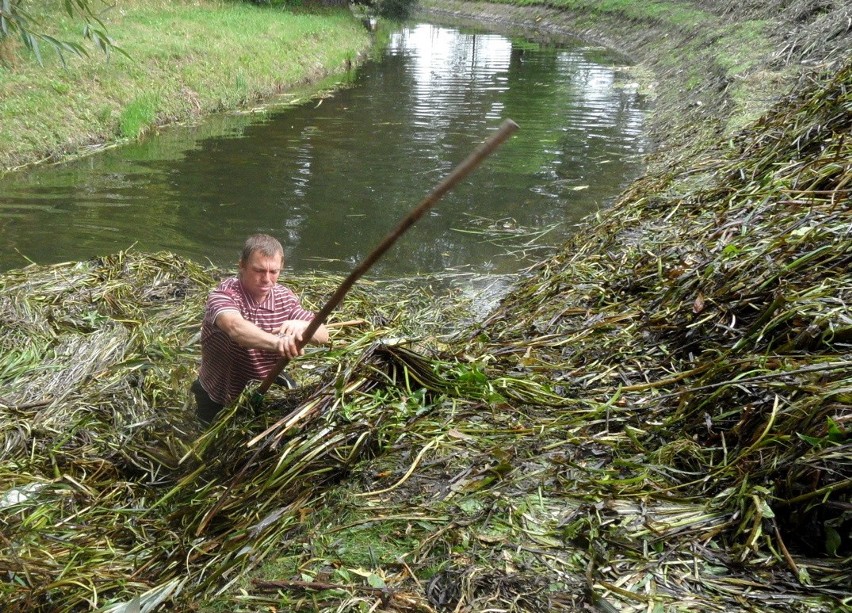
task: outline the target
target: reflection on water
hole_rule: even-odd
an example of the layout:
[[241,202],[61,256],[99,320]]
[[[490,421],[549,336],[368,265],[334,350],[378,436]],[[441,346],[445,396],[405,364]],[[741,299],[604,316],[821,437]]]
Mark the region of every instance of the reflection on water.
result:
[[73,162],[0,178],[0,271],[26,264],[26,258],[42,263],[83,259],[132,247],[146,251],[165,249],[202,261],[232,266],[245,236],[258,230],[274,234],[285,241],[289,266],[297,272],[315,268],[346,273],[460,161],[508,117],[522,128],[463,183],[455,188],[376,266],[379,273],[393,276],[450,269],[489,272],[514,272],[540,254],[535,245],[557,245],[571,230],[571,224],[605,204],[638,170],[643,145],[641,102],[615,55],[575,44],[542,44],[500,35],[419,23],[398,31],[380,59],[360,68],[351,85],[329,97],[262,115],[231,115],[211,118],[199,126],[171,129],[138,143],[113,149]]

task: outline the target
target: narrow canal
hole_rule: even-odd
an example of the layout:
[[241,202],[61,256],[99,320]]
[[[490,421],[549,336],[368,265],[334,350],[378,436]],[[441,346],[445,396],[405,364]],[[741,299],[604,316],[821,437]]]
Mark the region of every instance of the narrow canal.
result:
[[417,22],[396,32],[383,52],[351,74],[345,86],[324,97],[250,113],[219,115],[196,126],[168,128],[142,141],[107,150],[66,164],[39,167],[0,178],[0,270],[94,257],[130,248],[142,251],[168,250],[195,259],[231,267],[245,236],[258,230],[277,235],[285,244],[290,272],[317,270],[346,273],[436,184],[507,117],[519,123],[520,131],[439,204],[376,266],[376,274],[391,276],[451,270],[480,273],[517,271],[563,240],[580,218],[607,204],[639,170],[645,141],[642,133],[643,103],[620,57],[604,49],[570,41],[536,41],[527,37]]

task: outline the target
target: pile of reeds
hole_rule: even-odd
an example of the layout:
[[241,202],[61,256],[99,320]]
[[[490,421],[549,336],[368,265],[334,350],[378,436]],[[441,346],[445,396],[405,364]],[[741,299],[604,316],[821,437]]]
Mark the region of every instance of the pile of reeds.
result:
[[[852,578],[852,441],[852,213],[852,63],[831,78],[784,102],[740,137],[726,158],[708,170],[687,197],[666,193],[668,184],[684,177],[647,177],[556,257],[541,264],[480,328],[487,339],[469,350],[498,359],[492,371],[523,373],[534,381],[551,382],[564,398],[598,402],[598,410],[582,429],[582,436],[595,442],[579,458],[607,457],[593,495],[608,511],[589,520],[603,538],[593,548],[609,550],[613,543],[641,543],[650,535],[661,556],[643,554],[642,558],[663,560],[693,549],[701,564],[739,565],[748,572],[750,600],[757,589],[772,590],[772,582],[787,581],[790,590],[848,596]],[[697,571],[691,579],[724,593],[717,578]],[[674,525],[659,516],[679,506]],[[612,567],[617,561],[608,555],[601,561]]]
[[[2,603],[13,610],[152,611],[162,604],[181,610],[208,605],[229,610],[549,611],[554,610],[734,610],[827,611],[848,606],[852,558],[850,531],[852,348],[852,215],[852,64],[784,103],[731,145],[729,157],[680,176],[651,176],[635,183],[616,206],[588,224],[558,255],[537,265],[487,319],[461,338],[447,336],[474,312],[464,287],[436,295],[428,280],[359,284],[335,316],[334,344],[293,364],[301,388],[254,399],[251,390],[208,430],[200,432],[185,401],[198,359],[197,334],[204,297],[220,274],[167,254],[124,254],[77,264],[27,268],[0,276],[0,496]],[[339,279],[318,276],[291,281],[310,308],[330,294]],[[672,187],[699,186],[684,197]]]
[[[465,318],[467,300],[447,286],[445,302],[435,303],[435,289],[423,290],[404,282],[364,282],[351,293],[339,315],[358,314],[333,332],[334,348],[308,354],[292,374],[304,387],[292,392],[271,391],[263,403],[248,395],[210,430],[201,432],[187,400],[198,359],[198,334],[205,296],[222,274],[166,253],[148,255],[129,252],[86,262],[27,268],[0,275],[2,314],[0,369],[0,495],[2,598],[5,610],[154,610],[161,602],[195,602],[201,594],[223,590],[246,569],[256,564],[301,520],[305,505],[361,458],[380,448],[393,423],[422,406],[405,398],[411,386],[422,389],[412,376],[431,376],[423,357],[381,338],[402,340],[414,333],[438,344],[444,315],[438,316],[436,304]],[[293,280],[306,305],[315,308],[318,297],[330,295],[340,279],[320,276]],[[262,433],[295,408],[303,421],[322,420],[315,428],[285,427],[266,437]],[[373,421],[371,412],[394,399],[395,405],[382,422]]]

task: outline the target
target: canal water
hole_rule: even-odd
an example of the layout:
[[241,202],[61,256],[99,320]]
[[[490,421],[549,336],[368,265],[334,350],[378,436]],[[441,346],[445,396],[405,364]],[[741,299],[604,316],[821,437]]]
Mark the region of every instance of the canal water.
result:
[[260,112],[218,115],[194,126],[168,128],[143,140],[58,165],[44,166],[0,178],[0,271],[20,267],[32,261],[42,264],[86,259],[130,248],[140,251],[166,250],[203,262],[232,267],[245,236],[258,230],[278,236],[285,245],[290,273],[314,270],[347,273],[455,166],[509,117],[521,129],[466,180],[443,198],[370,273],[393,277],[435,272],[514,273],[566,239],[576,221],[607,204],[639,170],[643,151],[643,103],[621,57],[604,49],[573,41],[544,41],[522,36],[418,22],[399,30],[377,57],[351,73],[342,87],[319,98],[267,107]]

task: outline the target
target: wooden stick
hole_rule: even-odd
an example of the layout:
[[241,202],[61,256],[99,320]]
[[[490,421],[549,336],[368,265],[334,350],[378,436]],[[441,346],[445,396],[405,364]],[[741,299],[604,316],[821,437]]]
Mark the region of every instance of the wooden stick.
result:
[[[439,199],[474,169],[513,133],[518,129],[518,125],[510,119],[506,119],[495,134],[481,145],[462,162],[425,197],[399,224],[391,233],[387,235],[376,249],[350,273],[304,331],[301,341],[296,342],[300,350],[339,303],[355,283],[393,244],[408,229]],[[232,489],[239,483],[249,467],[256,459],[265,446],[261,445],[233,478],[212,508],[205,514],[196,530],[196,536],[202,535],[209,523],[220,511]],[[263,381],[257,391],[261,395],[265,393],[280,373],[289,362],[289,358],[281,358]],[[288,415],[251,441],[251,446],[276,429],[284,422],[290,420],[290,426],[298,421],[302,414],[300,410],[296,410],[297,415]]]
[[[467,157],[420,202],[345,279],[303,332],[301,340],[296,341],[298,349],[302,349],[320,326],[325,322],[332,310],[338,306],[356,281],[368,271],[377,260],[389,250],[391,246],[443,196],[471,172],[489,155],[513,133],[518,129],[518,124],[507,118],[492,136]],[[282,356],[257,389],[257,394],[264,395],[281,372],[291,360]]]
[[361,319],[356,319],[339,322],[335,322],[326,324],[326,328],[339,328],[351,326],[362,325],[369,323],[367,320]]

